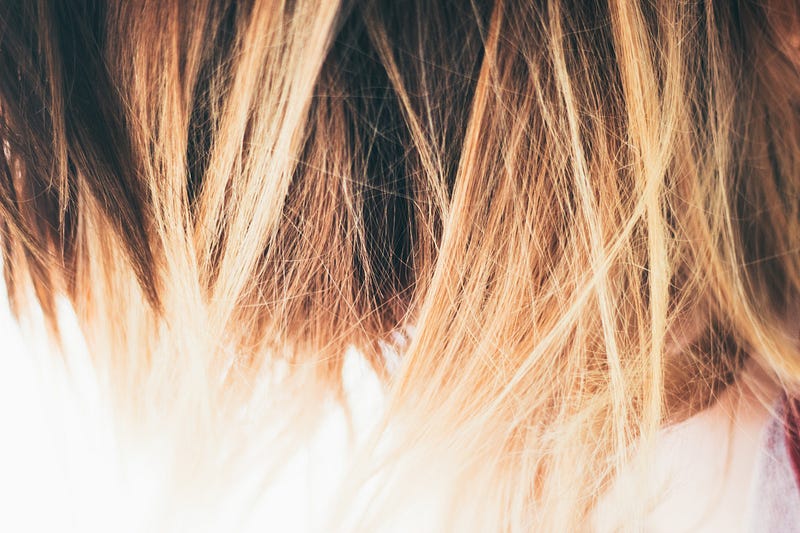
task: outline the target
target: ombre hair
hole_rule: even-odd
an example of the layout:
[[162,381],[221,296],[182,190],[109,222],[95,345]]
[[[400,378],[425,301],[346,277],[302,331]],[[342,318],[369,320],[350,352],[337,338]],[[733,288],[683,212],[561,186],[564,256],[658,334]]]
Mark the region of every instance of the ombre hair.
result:
[[[330,528],[371,531],[392,523],[394,513],[423,491],[442,512],[437,531],[571,531],[587,527],[599,502],[658,431],[712,404],[723,390],[736,385],[748,360],[769,372],[790,395],[800,386],[796,315],[800,294],[800,50],[792,32],[800,29],[800,9],[795,2],[720,1],[416,0],[133,0],[15,1],[0,1],[0,222],[5,279],[17,314],[41,308],[55,339],[59,338],[58,298],[70,300],[119,419],[136,428],[168,428],[197,466],[256,460],[246,450],[270,423],[282,435],[312,428],[324,403],[348,396],[341,377],[346,355],[355,349],[385,384],[386,406],[356,470],[343,494],[359,494],[377,471],[390,472],[365,506],[350,505],[344,496]],[[434,465],[436,480],[420,475]]]

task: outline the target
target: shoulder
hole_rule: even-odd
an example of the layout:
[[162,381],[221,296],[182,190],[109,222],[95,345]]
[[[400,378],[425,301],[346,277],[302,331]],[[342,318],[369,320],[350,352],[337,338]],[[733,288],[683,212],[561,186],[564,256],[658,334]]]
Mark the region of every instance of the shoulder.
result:
[[[706,532],[788,531],[755,526],[764,506],[775,496],[771,491],[782,491],[788,502],[796,496],[795,506],[800,512],[800,494],[795,495],[772,478],[780,474],[780,483],[795,482],[787,455],[775,454],[776,446],[783,445],[782,451],[786,452],[785,440],[781,440],[783,426],[782,391],[773,379],[754,365],[750,365],[712,406],[684,421],[664,429],[656,445],[655,454],[647,462],[645,480],[651,506],[646,511],[646,530],[654,532],[693,531]],[[603,532],[607,512],[610,516],[621,502],[614,495],[616,487],[610,498],[598,510],[596,526]],[[643,487],[637,478],[628,484],[638,491]],[[797,491],[797,485],[789,485],[793,491]]]
[[760,506],[760,482],[768,440],[777,427],[782,427],[781,412],[775,407],[780,405],[781,389],[768,374],[755,365],[750,365],[722,395],[714,405],[684,422],[666,430],[659,446],[658,462],[662,463],[664,495],[651,517],[654,531],[746,531],[755,507]]
[[751,491],[749,521],[749,531],[778,531],[783,532],[800,531],[800,451],[800,440],[798,440],[798,420],[797,401],[783,398],[776,405],[776,413],[767,424],[762,436],[761,446],[757,459]]

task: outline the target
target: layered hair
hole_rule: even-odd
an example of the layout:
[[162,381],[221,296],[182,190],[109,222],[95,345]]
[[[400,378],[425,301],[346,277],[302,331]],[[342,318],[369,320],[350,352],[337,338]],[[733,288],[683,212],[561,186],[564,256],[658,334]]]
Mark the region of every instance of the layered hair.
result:
[[800,371],[794,313],[800,294],[800,60],[798,7],[794,2],[614,0],[398,0],[95,0],[8,2],[0,2],[0,221],[4,271],[13,307],[20,315],[41,307],[55,339],[59,333],[57,301],[66,296],[76,311],[96,367],[107,384],[120,417],[137,424],[155,418],[193,426],[186,434],[240,423],[242,408],[267,411],[263,398],[280,398],[306,416],[326,398],[341,398],[344,355],[354,348],[385,384],[387,405],[375,435],[391,434],[391,450],[379,467],[393,470],[392,480],[355,523],[370,531],[406,502],[392,490],[413,486],[420,465],[439,457],[452,466],[436,485],[447,529],[568,531],[584,526],[635,451],[664,427],[702,409],[736,381],[748,359],[770,372],[789,393],[797,389]]

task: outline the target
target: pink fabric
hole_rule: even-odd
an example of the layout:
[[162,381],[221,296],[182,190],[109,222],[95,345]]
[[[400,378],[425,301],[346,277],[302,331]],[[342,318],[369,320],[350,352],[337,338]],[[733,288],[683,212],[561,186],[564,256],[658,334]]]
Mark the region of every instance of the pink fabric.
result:
[[800,431],[800,401],[792,402],[783,399],[776,404],[774,415],[767,424],[761,438],[761,445],[756,462],[753,482],[751,487],[749,516],[747,526],[743,529],[749,533],[800,533],[800,479],[797,474],[800,470]]
[[795,479],[800,489],[800,402],[796,399],[789,399],[786,403],[785,431],[787,451],[791,462],[792,469],[795,475]]

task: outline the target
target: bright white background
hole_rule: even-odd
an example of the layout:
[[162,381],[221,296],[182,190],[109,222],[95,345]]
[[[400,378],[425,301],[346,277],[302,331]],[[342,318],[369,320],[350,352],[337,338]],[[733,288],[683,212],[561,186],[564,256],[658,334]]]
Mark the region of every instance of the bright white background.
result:
[[[70,379],[53,354],[43,331],[32,326],[23,332],[8,310],[4,287],[0,281],[0,532],[145,532],[154,530],[145,521],[149,511],[158,504],[159,467],[145,460],[140,464],[120,464],[109,427],[111,422],[99,400],[78,328],[67,305],[62,310],[66,344],[73,362]],[[745,401],[735,408],[716,408],[669,432],[654,473],[671,483],[663,505],[656,511],[653,531],[738,531],[747,523],[750,481],[759,444],[759,434],[767,419],[766,409],[755,401]],[[288,532],[325,531],[322,513],[345,469],[345,426],[342,418],[333,416],[323,424],[316,441],[289,462],[245,529],[235,516],[216,515],[216,522],[190,525],[169,531],[265,531]],[[378,413],[381,399],[379,385],[355,353],[348,356],[345,378],[353,405],[361,410],[354,414],[366,425]]]
[[[100,401],[81,335],[68,305],[63,304],[61,309],[66,345],[71,362],[69,376],[49,345],[44,330],[28,323],[21,327],[11,315],[3,285],[0,277],[0,532],[139,532],[153,530],[146,522],[149,513],[158,503],[160,468],[144,459],[140,464],[121,464],[110,429],[111,420]],[[343,472],[345,452],[345,420],[334,414],[323,425],[314,443],[290,460],[246,527],[246,531],[324,531],[321,511],[329,501]],[[354,405],[362,407],[357,414],[363,422],[377,414],[381,399],[378,382],[355,354],[349,354],[345,374]],[[188,522],[180,531],[242,531],[243,526],[236,516],[226,516],[222,512],[204,514],[215,517],[214,523],[199,524]]]

